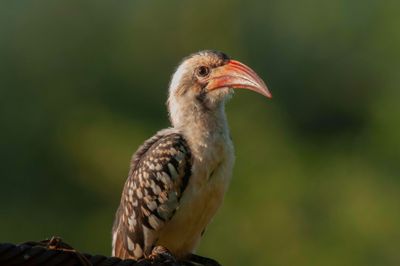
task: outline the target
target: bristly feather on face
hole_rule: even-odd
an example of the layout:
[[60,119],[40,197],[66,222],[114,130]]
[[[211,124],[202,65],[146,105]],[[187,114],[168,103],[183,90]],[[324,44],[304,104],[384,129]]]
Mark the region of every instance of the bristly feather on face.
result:
[[184,93],[184,91],[194,85],[205,85],[196,82],[200,82],[196,76],[194,70],[201,67],[207,67],[211,69],[217,67],[224,65],[228,62],[230,58],[225,54],[219,51],[205,50],[206,51],[201,51],[184,58],[173,75],[170,83],[169,92],[174,92],[180,94]]
[[174,126],[179,126],[185,119],[180,119],[180,115],[192,115],[197,117],[207,112],[213,112],[222,107],[226,100],[230,98],[229,96],[233,94],[233,90],[227,87],[209,91],[207,87],[210,75],[215,69],[228,63],[230,59],[226,54],[218,51],[206,50],[190,55],[183,60],[172,77],[169,89],[169,97],[167,103],[171,121]]

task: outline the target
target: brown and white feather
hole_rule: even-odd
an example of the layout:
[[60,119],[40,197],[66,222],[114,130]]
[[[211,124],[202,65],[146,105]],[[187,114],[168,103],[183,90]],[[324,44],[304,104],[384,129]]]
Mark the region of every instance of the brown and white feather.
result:
[[191,156],[189,148],[184,138],[173,130],[169,129],[160,132],[146,142],[137,152],[132,159],[129,175],[124,187],[120,205],[116,215],[116,218],[113,230],[113,255],[126,258],[129,257],[137,259],[149,255],[157,240],[160,229],[169,221],[179,205],[179,201],[187,184],[191,169]]

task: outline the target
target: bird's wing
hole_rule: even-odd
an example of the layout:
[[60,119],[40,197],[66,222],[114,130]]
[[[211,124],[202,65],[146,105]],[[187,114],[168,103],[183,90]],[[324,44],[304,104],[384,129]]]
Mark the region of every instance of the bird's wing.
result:
[[157,233],[163,227],[165,223],[171,219],[179,204],[180,198],[188,182],[189,177],[191,173],[191,156],[189,148],[184,138],[179,133],[168,131],[162,131],[150,139],[137,151],[132,160],[129,176],[125,184],[119,208],[117,212],[113,230],[113,255],[123,258],[133,258],[138,259],[150,253],[157,238]]

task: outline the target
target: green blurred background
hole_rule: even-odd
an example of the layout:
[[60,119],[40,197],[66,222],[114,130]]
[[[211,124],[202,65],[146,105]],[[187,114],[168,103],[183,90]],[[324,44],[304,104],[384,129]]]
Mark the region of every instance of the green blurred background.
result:
[[400,265],[400,89],[400,1],[351,0],[195,1],[10,1],[2,0],[0,6],[0,242],[19,242],[59,235],[80,251],[110,255],[110,231],[131,155],[142,142],[160,129],[169,126],[165,105],[169,79],[175,67],[184,56],[201,49],[218,49],[251,66],[264,78],[274,96],[272,101],[248,91],[237,92],[227,108],[237,158],[233,180],[224,205],[208,229],[198,253],[215,258],[225,265],[378,265]]

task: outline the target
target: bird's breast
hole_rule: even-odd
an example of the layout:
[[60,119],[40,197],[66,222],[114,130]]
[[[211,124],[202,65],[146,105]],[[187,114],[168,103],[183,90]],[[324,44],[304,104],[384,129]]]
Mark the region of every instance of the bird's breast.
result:
[[231,177],[234,159],[232,144],[230,142],[220,146],[211,147],[200,156],[193,155],[194,159],[192,169],[192,173],[187,187],[182,196],[179,208],[171,220],[162,231],[157,244],[166,246],[175,256],[180,257],[192,252],[196,247],[200,239],[203,232],[222,203],[225,193]]

